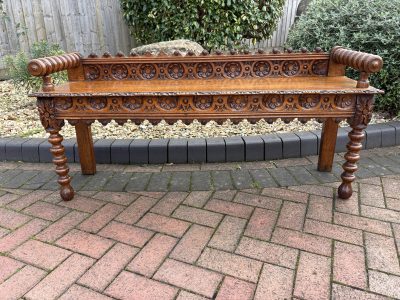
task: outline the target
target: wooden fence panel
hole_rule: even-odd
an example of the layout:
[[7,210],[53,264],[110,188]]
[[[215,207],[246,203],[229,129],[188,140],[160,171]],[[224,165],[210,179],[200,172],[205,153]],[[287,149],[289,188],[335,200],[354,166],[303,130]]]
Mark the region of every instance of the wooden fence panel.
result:
[[76,0],[4,0],[4,10],[8,16],[0,19],[0,69],[4,68],[3,57],[9,54],[14,54],[20,50],[28,52],[33,43],[42,40],[47,40],[51,43],[57,43],[66,51],[77,51],[85,55],[95,52],[99,54],[108,51],[114,54],[119,50],[128,53],[134,45],[133,39],[129,36],[129,31],[122,17],[119,0],[92,0],[88,1]]
[[[108,51],[113,54],[120,50],[126,53],[135,45],[130,35],[129,31],[122,17],[119,0],[90,0],[86,1],[78,0],[4,0],[4,8],[7,18],[0,18],[0,71],[4,68],[3,57],[8,54],[14,54],[20,50],[28,52],[34,42],[47,39],[50,43],[57,43],[66,51],[78,51],[86,56],[92,52],[99,54]],[[284,14],[278,24],[277,29],[269,40],[259,42],[255,45],[249,44],[251,48],[266,48],[282,46],[285,42],[290,28],[294,21],[297,8],[301,0],[287,0],[284,9]]]

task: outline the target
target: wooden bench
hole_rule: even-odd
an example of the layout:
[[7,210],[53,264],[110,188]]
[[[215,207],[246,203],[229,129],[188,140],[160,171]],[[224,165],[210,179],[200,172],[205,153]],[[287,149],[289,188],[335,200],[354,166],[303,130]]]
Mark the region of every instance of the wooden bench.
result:
[[[50,135],[49,140],[63,200],[71,200],[74,194],[60,131],[64,124],[64,120],[75,126],[82,174],[95,174],[96,166],[90,125],[96,120],[104,125],[113,120],[122,125],[129,119],[138,124],[146,119],[155,124],[163,119],[170,123],[181,120],[187,124],[196,119],[203,123],[212,120],[220,123],[229,118],[235,123],[245,118],[252,123],[262,119],[272,122],[279,117],[288,122],[295,118],[305,122],[314,117],[324,123],[322,132],[318,165],[318,171],[331,171],[339,121],[347,120],[352,128],[343,166],[342,183],[338,190],[339,198],[348,199],[352,194],[351,184],[354,180],[365,129],[371,119],[374,95],[383,92],[368,85],[368,75],[379,71],[383,63],[379,56],[348,50],[337,46],[329,53],[323,53],[319,47],[312,52],[303,49],[299,52],[288,50],[282,53],[276,50],[267,54],[262,51],[255,53],[218,53],[211,55],[205,52],[198,56],[191,52],[184,56],[177,52],[172,57],[161,53],[155,57],[150,54],[125,56],[121,52],[113,57],[107,52],[101,58],[93,54],[86,58],[74,53],[32,60],[29,64],[29,72],[33,75],[43,77],[43,89],[30,95],[37,98],[37,104],[43,126]],[[69,83],[53,86],[50,74],[63,70],[68,70]],[[345,77],[346,65],[359,70],[361,75],[357,81]]]

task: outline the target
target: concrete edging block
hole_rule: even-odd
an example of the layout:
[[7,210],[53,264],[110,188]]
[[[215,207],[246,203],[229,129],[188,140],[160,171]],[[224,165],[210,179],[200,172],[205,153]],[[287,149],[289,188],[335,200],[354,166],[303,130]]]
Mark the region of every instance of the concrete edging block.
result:
[[168,147],[169,139],[155,139],[150,141],[149,146],[149,163],[152,164],[160,164],[167,163],[168,161]]
[[183,139],[173,138],[175,139],[170,139],[168,145],[168,162],[177,164],[179,163],[183,164],[188,162],[188,141],[187,139]]
[[149,139],[135,139],[130,143],[129,148],[130,165],[131,164],[148,164],[149,162],[149,144],[151,140]]
[[300,157],[301,155],[301,151],[300,138],[295,134],[291,132],[286,132],[288,133],[280,133],[276,134],[282,139],[283,158],[293,158]]
[[225,139],[221,137],[217,137],[215,138],[208,138],[207,137],[206,142],[207,162],[211,163],[224,162],[226,161],[226,146]]
[[232,137],[228,137],[224,138],[226,147],[226,162],[235,162],[244,161],[245,157],[245,146],[242,137],[236,136]]
[[188,163],[203,163],[207,162],[207,146],[206,139],[204,138],[194,138],[188,140]]
[[[320,129],[307,132],[295,132],[272,134],[260,136],[229,137],[181,139],[102,139],[94,141],[94,149],[97,163],[142,164],[182,163],[229,162],[254,161],[301,157],[319,154],[321,134]],[[47,139],[33,138],[6,137],[0,139],[0,161],[52,162],[52,155],[49,150],[51,146]],[[386,123],[370,125],[365,132],[366,137],[363,142],[363,149],[370,148],[400,145],[400,121],[394,121]],[[79,162],[79,154],[76,138],[64,140],[65,154],[69,162]],[[348,133],[352,131],[350,127],[339,128],[335,152],[345,152],[348,141]]]

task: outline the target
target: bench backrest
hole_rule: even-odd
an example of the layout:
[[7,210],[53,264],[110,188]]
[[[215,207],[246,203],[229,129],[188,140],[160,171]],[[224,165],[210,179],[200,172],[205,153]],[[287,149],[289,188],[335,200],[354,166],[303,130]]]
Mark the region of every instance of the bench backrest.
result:
[[84,59],[79,53],[73,53],[31,60],[28,66],[29,72],[35,76],[42,76],[44,80],[43,90],[51,90],[53,86],[49,74],[63,70],[68,70],[69,81],[76,81],[155,80],[198,80],[217,79],[266,78],[270,77],[281,78],[300,77],[344,76],[346,65],[360,71],[360,78],[356,87],[363,88],[368,87],[368,75],[379,71],[382,67],[383,62],[379,56],[350,50],[337,46],[332,49],[330,53],[324,53],[320,48],[316,48],[312,53],[303,48],[299,53],[288,50],[282,53],[276,50],[267,54],[262,51],[254,53],[244,52],[239,54],[233,51],[227,54],[220,52],[210,55],[204,51],[200,56],[190,52],[183,57],[178,51],[171,55],[161,53],[157,55],[146,54],[142,56],[134,54],[127,57],[120,52],[114,57],[107,53],[100,57],[93,54]]
[[125,57],[121,54],[114,57],[108,54],[98,57],[91,55],[87,58],[82,58],[79,68],[69,70],[70,80],[85,80],[89,81],[100,80],[191,80],[218,79],[259,78],[267,77],[320,76],[327,76],[329,69],[329,54],[318,52],[309,53],[287,53],[265,54],[261,53],[251,54],[216,54],[210,55],[204,54],[197,56],[193,55],[180,56],[179,54],[171,56],[163,54],[154,56],[150,55]]

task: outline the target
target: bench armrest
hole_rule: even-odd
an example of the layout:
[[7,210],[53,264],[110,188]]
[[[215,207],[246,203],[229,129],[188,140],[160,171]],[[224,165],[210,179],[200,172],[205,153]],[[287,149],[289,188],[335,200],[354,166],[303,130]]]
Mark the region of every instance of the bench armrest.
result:
[[357,83],[357,88],[369,88],[369,82],[368,80],[369,74],[378,72],[382,69],[383,61],[381,57],[376,55],[346,49],[339,46],[337,46],[332,49],[331,54],[331,59],[334,63],[344,65],[360,71],[360,77]]
[[340,64],[348,66],[361,72],[371,73],[375,73],[380,71],[383,65],[383,59],[379,56],[357,51],[349,50],[339,46],[335,46],[331,52],[331,56],[334,62]]
[[42,90],[46,92],[54,90],[54,86],[51,78],[49,75],[56,72],[67,70],[78,67],[81,63],[81,57],[79,53],[75,52],[73,53],[65,54],[61,55],[35,59],[31,60],[28,65],[28,71],[31,75],[41,77],[43,78],[43,83]]
[[81,57],[79,53],[74,52],[74,53],[65,54],[61,55],[42,58],[34,59],[29,62],[28,66],[28,70],[31,75],[36,76],[46,76],[51,74],[57,72],[69,69],[74,68],[80,65]]

